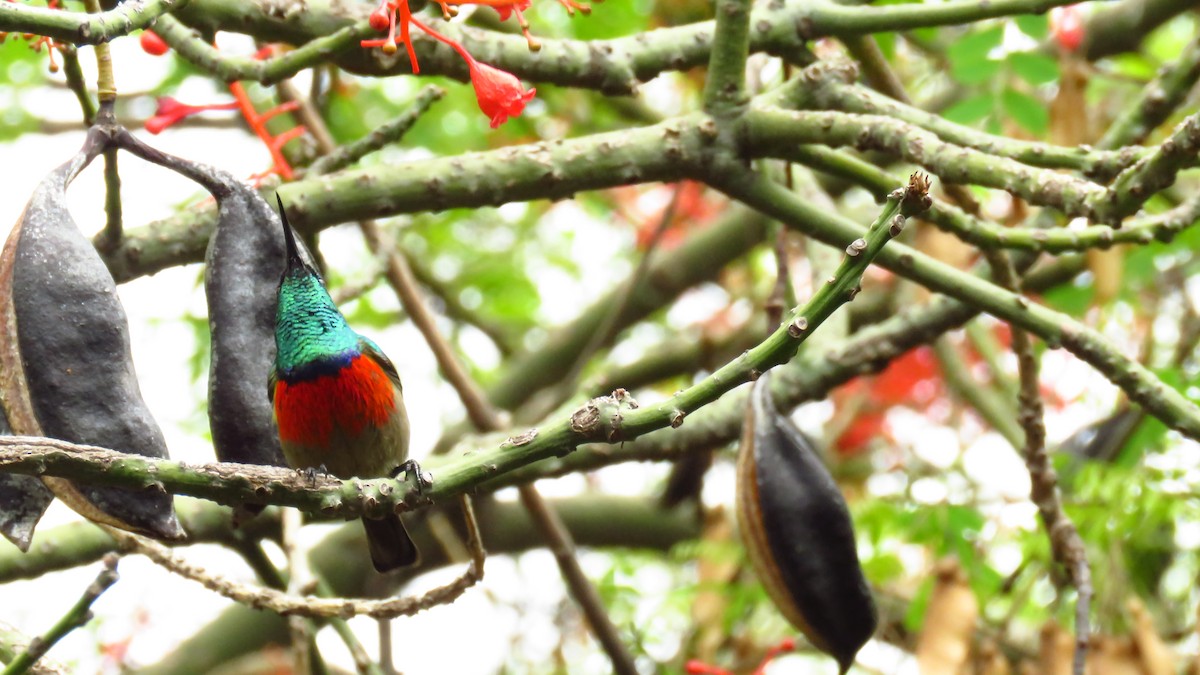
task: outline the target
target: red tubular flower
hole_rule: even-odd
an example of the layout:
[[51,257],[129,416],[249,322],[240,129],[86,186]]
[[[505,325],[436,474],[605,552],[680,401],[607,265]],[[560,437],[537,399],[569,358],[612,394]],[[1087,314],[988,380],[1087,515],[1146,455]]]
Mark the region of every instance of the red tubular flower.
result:
[[164,40],[151,30],[148,29],[143,31],[139,39],[140,45],[144,52],[156,56],[161,56],[167,53],[170,48]]
[[1067,52],[1074,52],[1078,50],[1085,38],[1085,27],[1081,9],[1076,5],[1053,8],[1050,15],[1050,22],[1051,32],[1054,38],[1063,50]]
[[237,102],[196,106],[182,103],[171,97],[160,97],[157,102],[158,104],[155,115],[147,120],[144,125],[145,129],[153,134],[157,134],[185,118],[198,113],[210,110],[232,110],[237,108]]
[[492,128],[496,128],[505,122],[511,116],[516,116],[522,113],[526,104],[536,95],[536,89],[524,90],[518,78],[510,73],[477,61],[463,46],[432,29],[407,13],[401,4],[402,21],[405,25],[410,22],[431,36],[456,50],[467,63],[480,108],[490,119]]
[[388,30],[393,23],[393,10],[388,0],[384,0],[369,16],[369,26],[378,32],[383,32]]
[[472,59],[468,61],[472,81],[480,108],[490,119],[490,128],[497,128],[511,116],[517,116],[522,113],[527,103],[535,97],[536,89],[524,90],[518,78],[510,73]]

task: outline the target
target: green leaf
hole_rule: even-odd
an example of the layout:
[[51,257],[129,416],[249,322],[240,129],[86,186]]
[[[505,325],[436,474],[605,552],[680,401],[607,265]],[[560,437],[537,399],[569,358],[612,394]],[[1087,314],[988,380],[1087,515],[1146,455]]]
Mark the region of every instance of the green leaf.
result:
[[999,72],[1000,63],[988,55],[1001,44],[1004,28],[997,26],[970,34],[953,44],[947,51],[947,57],[951,65],[951,72],[954,78],[965,84],[981,84],[992,78]]
[[889,61],[895,58],[896,33],[890,32],[876,34],[874,37],[882,53]]
[[1047,16],[1043,14],[1038,15],[1024,15],[1015,17],[1014,19],[1019,29],[1024,33],[1034,39],[1039,41],[1045,39],[1049,33],[1049,25]]
[[1015,74],[1033,86],[1051,83],[1059,79],[1060,75],[1058,62],[1054,59],[1045,55],[1033,52],[1015,52],[1008,55],[1007,60]]
[[944,111],[943,116],[948,120],[961,124],[972,124],[986,117],[993,112],[995,102],[994,97],[989,94],[979,94],[960,100]]
[[1081,316],[1090,306],[1094,293],[1094,286],[1090,283],[1081,283],[1077,282],[1061,285],[1047,291],[1043,296],[1048,306],[1060,312],[1073,316]]
[[1042,135],[1048,130],[1049,122],[1049,116],[1046,106],[1036,98],[1007,87],[1001,96],[1001,103],[1006,113],[1024,129],[1035,135]]

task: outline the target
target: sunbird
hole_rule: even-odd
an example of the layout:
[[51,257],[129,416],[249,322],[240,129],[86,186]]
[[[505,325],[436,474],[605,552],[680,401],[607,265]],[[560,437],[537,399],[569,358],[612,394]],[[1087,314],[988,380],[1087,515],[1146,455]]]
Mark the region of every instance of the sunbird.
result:
[[[401,382],[395,366],[374,342],[352,330],[326,290],[319,273],[301,257],[281,200],[277,195],[286,245],[286,266],[279,285],[275,329],[277,352],[268,387],[285,459],[293,469],[320,469],[340,478],[378,478],[404,470],[421,480],[419,469],[407,459],[410,427],[403,399]],[[392,513],[381,519],[363,518],[372,562],[380,573],[415,564],[419,554],[398,514]]]

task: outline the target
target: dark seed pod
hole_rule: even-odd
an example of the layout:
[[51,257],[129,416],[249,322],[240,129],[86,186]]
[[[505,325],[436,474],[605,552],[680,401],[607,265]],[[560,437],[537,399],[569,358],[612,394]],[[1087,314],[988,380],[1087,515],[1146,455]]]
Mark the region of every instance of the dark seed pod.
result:
[[794,424],[776,409],[764,376],[753,385],[737,465],[737,508],[742,536],[757,575],[782,614],[818,648],[836,658],[843,674],[850,668],[859,649],[870,639],[877,625],[875,606],[858,559],[850,514],[840,490],[812,445]]
[[[271,407],[265,387],[275,356],[275,309],[277,288],[284,269],[285,253],[280,218],[256,191],[227,172],[160,152],[125,134],[119,140],[127,150],[177,172],[204,186],[218,202],[218,223],[206,254],[205,285],[211,335],[208,412],[215,453],[221,462],[285,466]],[[262,511],[261,505],[245,505],[236,514],[237,518]]]
[[[28,551],[36,525],[53,499],[53,495],[40,479],[34,476],[4,473],[0,473],[0,532],[23,552]],[[0,435],[11,435],[11,430],[2,409],[0,409]]]
[[212,190],[219,203],[219,221],[206,253],[205,285],[212,338],[209,395],[210,425],[217,456],[221,461],[284,466],[271,406],[264,387],[275,357],[275,297],[285,258],[279,218],[258,193],[230,176],[224,194]]
[[[4,340],[0,362],[6,411],[14,433],[46,436],[81,444],[96,445],[151,457],[167,457],[165,440],[141,396],[132,361],[126,316],[117,295],[116,285],[90,241],[81,234],[65,206],[65,188],[108,143],[103,132],[92,129],[82,152],[50,174],[36,189],[0,255],[0,340]],[[54,494],[90,520],[169,540],[184,537],[176,517],[171,496],[162,490],[76,485],[65,479],[45,477],[44,481]]]

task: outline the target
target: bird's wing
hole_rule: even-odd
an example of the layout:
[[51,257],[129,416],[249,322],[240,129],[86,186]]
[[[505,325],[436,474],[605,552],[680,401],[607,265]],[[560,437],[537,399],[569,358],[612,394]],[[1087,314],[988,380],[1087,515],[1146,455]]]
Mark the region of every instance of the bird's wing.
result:
[[273,404],[278,377],[276,369],[272,367],[269,373],[268,379],[267,394],[268,400]]
[[368,338],[360,336],[360,341],[359,345],[364,355],[369,357],[379,364],[388,377],[398,389],[402,389],[400,378],[394,365],[391,361],[375,343]]

